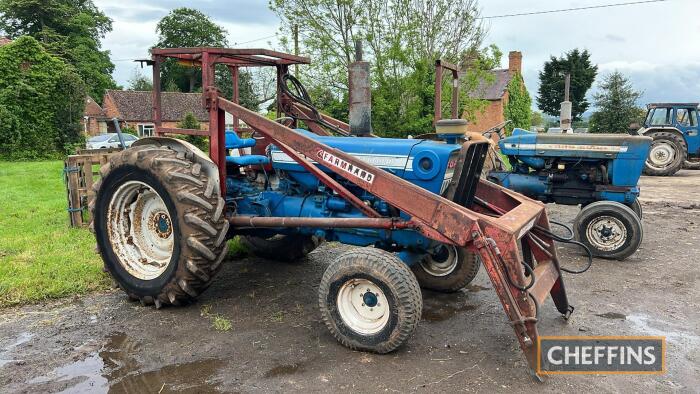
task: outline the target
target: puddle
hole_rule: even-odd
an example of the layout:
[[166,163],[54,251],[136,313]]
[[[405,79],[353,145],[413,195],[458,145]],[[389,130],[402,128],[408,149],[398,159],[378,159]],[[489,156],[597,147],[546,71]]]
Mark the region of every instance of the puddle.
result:
[[145,370],[135,357],[139,354],[140,345],[121,332],[108,337],[106,342],[98,352],[93,352],[83,359],[57,368],[45,375],[26,382],[30,385],[40,386],[39,391],[55,391],[51,388],[57,388],[61,391],[78,392],[128,393],[153,392],[163,393],[174,392],[217,393],[215,375],[220,368],[224,366],[224,361],[215,359],[200,360],[188,363],[168,365],[156,370]]
[[27,332],[21,332],[15,339],[15,340],[0,351],[0,368],[6,365],[21,360],[16,360],[12,358],[10,354],[14,349],[23,344],[29,341],[34,335],[34,334]]
[[486,290],[491,290],[491,288],[478,285],[474,284],[471,284],[465,287],[470,292],[474,293]]
[[297,374],[295,373],[303,372],[304,368],[302,363],[294,363],[290,364],[285,364],[276,366],[266,372],[263,376],[265,378],[272,378],[281,376],[286,375]]
[[454,294],[447,295],[436,295],[433,297],[425,298],[424,301],[422,316],[422,320],[433,322],[437,322],[446,320],[461,312],[474,310],[478,307],[475,305],[466,304],[464,297],[460,297]]
[[695,344],[700,344],[700,337],[692,333],[686,331],[674,330],[673,328],[665,329],[658,329],[651,326],[650,323],[656,322],[648,316],[641,314],[628,315],[627,320],[631,322],[635,329],[647,335],[654,336],[661,336],[665,337],[667,341],[679,344],[686,344],[690,343]]
[[614,312],[607,312],[603,314],[597,314],[594,316],[602,317],[608,319],[613,319],[626,320],[627,316],[623,314]]

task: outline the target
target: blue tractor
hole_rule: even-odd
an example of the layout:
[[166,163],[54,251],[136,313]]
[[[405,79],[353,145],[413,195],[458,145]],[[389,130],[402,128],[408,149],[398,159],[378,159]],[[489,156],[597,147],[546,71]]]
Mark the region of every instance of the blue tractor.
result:
[[500,139],[498,145],[502,154],[507,157],[508,165],[493,170],[488,173],[488,179],[503,186],[543,202],[570,205],[581,205],[582,209],[575,220],[573,230],[577,239],[588,247],[595,256],[614,259],[625,259],[637,250],[643,238],[642,209],[638,200],[639,192],[638,181],[643,170],[652,140],[648,137],[633,136],[625,134],[582,134],[536,133],[516,128],[510,137]]
[[648,111],[642,128],[633,133],[654,138],[644,170],[644,174],[656,176],[672,176],[682,168],[693,169],[700,169],[700,138],[698,118],[698,103],[654,103],[647,106]]
[[[98,250],[109,273],[130,298],[155,307],[189,304],[209,286],[227,257],[227,240],[238,236],[258,255],[286,261],[299,261],[322,241],[336,241],[359,247],[336,256],[324,273],[318,288],[318,304],[325,324],[338,341],[352,349],[388,353],[410,338],[422,316],[422,287],[445,292],[458,291],[468,284],[483,265],[532,370],[536,368],[539,310],[550,296],[559,312],[567,318],[574,310],[567,298],[553,235],[544,204],[480,178],[489,143],[464,139],[466,120],[439,121],[435,141],[424,139],[385,139],[371,135],[369,63],[359,61],[351,64],[350,125],[316,111],[301,83],[288,72],[291,65],[309,63],[307,58],[261,49],[199,48],[153,48],[148,63],[153,65],[155,136],[139,140],[130,148],[115,155],[101,168],[91,208]],[[172,129],[161,123],[160,65],[169,58],[202,68],[203,104],[209,114],[208,130]],[[277,119],[271,119],[241,106],[236,99],[239,67],[275,67],[278,76]],[[216,64],[228,68],[235,85],[232,101],[222,97],[214,82]],[[180,139],[169,138],[170,133],[209,137],[209,154]],[[226,133],[226,113],[233,115],[236,128]]]

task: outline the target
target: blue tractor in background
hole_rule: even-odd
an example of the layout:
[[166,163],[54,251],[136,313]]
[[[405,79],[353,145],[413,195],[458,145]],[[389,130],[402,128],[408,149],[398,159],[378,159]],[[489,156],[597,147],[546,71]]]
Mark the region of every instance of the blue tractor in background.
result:
[[487,174],[488,179],[510,189],[542,202],[569,205],[581,205],[582,209],[575,220],[573,230],[577,239],[588,247],[595,256],[622,260],[637,251],[643,237],[642,209],[638,199],[639,191],[638,183],[653,139],[625,134],[549,134],[531,132],[516,128],[510,137],[502,138],[498,143],[501,152],[507,159],[510,169],[505,165],[497,166]]
[[693,169],[700,169],[700,137],[698,119],[698,103],[653,103],[647,105],[648,111],[642,128],[633,133],[654,138],[644,170],[644,174],[658,176],[672,176],[682,168]]

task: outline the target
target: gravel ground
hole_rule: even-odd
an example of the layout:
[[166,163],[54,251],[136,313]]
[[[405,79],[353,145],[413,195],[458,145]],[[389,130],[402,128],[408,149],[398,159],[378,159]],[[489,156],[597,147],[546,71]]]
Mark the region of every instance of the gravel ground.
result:
[[[285,391],[324,392],[342,390],[359,392],[462,391],[501,391],[696,392],[700,386],[700,314],[696,308],[700,293],[700,196],[694,192],[700,184],[700,171],[683,171],[673,178],[642,178],[645,236],[641,249],[625,262],[595,260],[591,270],[580,276],[565,275],[569,298],[577,310],[568,323],[561,319],[550,300],[543,306],[539,326],[542,335],[662,335],[667,337],[666,375],[610,375],[556,376],[536,384],[526,372],[526,364],[491,285],[483,270],[468,288],[454,296],[424,292],[424,315],[413,337],[399,351],[383,356],[350,351],[337,343],[321,323],[317,309],[317,285],[327,264],[348,247],[328,243],[297,264],[282,264],[251,258],[229,262],[211,287],[196,304],[182,308],[154,309],[130,302],[117,291],[0,311],[0,392],[252,392]],[[578,210],[574,207],[550,206],[552,218],[571,222]],[[572,266],[585,262],[578,251],[567,246],[560,248],[562,262]],[[214,319],[231,321],[230,331],[218,331],[212,327]]]

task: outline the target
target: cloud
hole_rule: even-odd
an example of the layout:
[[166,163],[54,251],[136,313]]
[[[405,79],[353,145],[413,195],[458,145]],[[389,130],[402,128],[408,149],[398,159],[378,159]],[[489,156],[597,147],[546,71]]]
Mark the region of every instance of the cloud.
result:
[[[278,31],[279,21],[276,15],[267,8],[267,2],[260,0],[214,1],[209,0],[193,2],[178,0],[96,0],[96,5],[114,20],[112,32],[108,33],[103,42],[103,48],[110,50],[115,69],[113,76],[118,84],[125,85],[139,66],[132,60],[149,57],[148,51],[157,41],[155,30],[157,22],[175,8],[184,6],[197,9],[208,15],[218,24],[224,27],[228,33],[228,41],[233,45],[237,42],[243,42],[273,35]],[[276,45],[276,38],[269,38],[246,45],[258,47],[269,47],[268,40]],[[150,69],[146,68],[141,72],[150,75]]]

